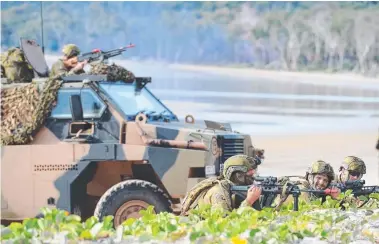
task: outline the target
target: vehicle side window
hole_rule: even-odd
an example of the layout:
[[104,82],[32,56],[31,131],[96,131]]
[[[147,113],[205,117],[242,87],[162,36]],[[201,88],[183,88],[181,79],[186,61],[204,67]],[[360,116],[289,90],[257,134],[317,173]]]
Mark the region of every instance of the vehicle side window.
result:
[[71,113],[69,99],[71,95],[77,94],[81,94],[81,98],[83,110],[83,117],[87,119],[96,118],[100,118],[104,111],[106,106],[98,97],[92,89],[88,88],[83,88],[80,92],[80,88],[71,88],[67,89],[62,89],[58,91],[57,105],[53,109],[51,113],[51,118],[64,119],[71,119]]

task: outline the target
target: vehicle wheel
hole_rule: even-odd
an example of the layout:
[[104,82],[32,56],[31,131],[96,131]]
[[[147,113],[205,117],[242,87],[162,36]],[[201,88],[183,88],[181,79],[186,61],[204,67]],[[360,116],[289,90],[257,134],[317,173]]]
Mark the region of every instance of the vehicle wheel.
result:
[[97,203],[96,208],[94,212],[94,216],[98,217],[101,222],[103,217],[110,215],[114,216],[114,226],[115,228],[129,218],[139,218],[140,216],[139,211],[146,209],[150,205],[154,205],[154,213],[165,212],[172,212],[171,203],[166,193],[165,193],[157,186],[149,182],[141,180],[128,180],[119,183],[113,186],[106,191]]

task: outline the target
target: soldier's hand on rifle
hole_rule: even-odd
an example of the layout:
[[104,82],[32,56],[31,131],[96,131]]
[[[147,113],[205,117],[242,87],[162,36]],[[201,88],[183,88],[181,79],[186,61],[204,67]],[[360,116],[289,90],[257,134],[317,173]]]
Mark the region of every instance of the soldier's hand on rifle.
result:
[[88,62],[89,61],[85,60],[82,62],[77,63],[75,67],[73,68],[76,70],[80,70],[84,68],[84,67]]
[[331,188],[332,192],[330,194],[333,199],[338,199],[338,197],[341,192],[341,191],[340,189],[336,187],[333,187]]
[[247,195],[246,200],[250,205],[254,204],[254,202],[258,200],[261,194],[261,192],[262,190],[260,186],[254,185],[252,186],[251,186],[247,192]]

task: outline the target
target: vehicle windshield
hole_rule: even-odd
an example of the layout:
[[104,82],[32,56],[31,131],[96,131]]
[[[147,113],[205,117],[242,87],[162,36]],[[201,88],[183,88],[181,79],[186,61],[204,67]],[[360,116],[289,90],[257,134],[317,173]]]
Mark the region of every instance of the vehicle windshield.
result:
[[172,117],[176,116],[169,111],[168,111],[166,107],[160,102],[144,87],[137,96],[135,93],[135,86],[131,84],[119,83],[100,83],[100,86],[105,93],[109,96],[124,113],[125,115],[130,116],[134,116],[143,111],[146,114],[165,116]]

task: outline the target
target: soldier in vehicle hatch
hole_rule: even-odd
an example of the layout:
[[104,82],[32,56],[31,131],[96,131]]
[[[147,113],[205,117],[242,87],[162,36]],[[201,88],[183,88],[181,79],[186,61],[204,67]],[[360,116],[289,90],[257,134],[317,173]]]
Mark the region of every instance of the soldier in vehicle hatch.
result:
[[[224,164],[223,175],[217,179],[207,179],[200,182],[191,189],[187,194],[182,205],[181,215],[188,215],[189,210],[198,208],[199,205],[204,204],[210,204],[213,206],[220,206],[225,210],[230,211],[237,207],[232,195],[230,188],[233,185],[249,185],[253,183],[253,177],[256,172],[257,168],[261,163],[260,159],[257,157],[253,158],[245,155],[236,155],[227,159]],[[261,187],[253,185],[248,191],[247,195],[240,205],[240,207],[252,206],[259,198],[261,194]]]
[[77,61],[77,57],[80,53],[80,49],[74,44],[67,44],[62,48],[63,57],[54,63],[51,68],[50,77],[54,77],[58,75],[62,75],[79,74],[84,73],[84,67],[87,63],[87,61],[79,62]]

